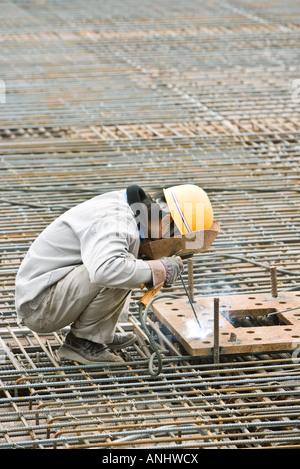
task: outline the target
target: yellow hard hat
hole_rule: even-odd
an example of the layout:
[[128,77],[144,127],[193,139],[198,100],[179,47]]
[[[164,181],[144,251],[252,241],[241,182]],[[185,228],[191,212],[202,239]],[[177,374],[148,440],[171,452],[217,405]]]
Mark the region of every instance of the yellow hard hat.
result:
[[185,184],[171,187],[163,190],[170,213],[177,227],[181,234],[185,234],[196,231],[206,230],[211,228],[213,221],[213,210],[209,199],[206,193],[198,186],[190,184]]

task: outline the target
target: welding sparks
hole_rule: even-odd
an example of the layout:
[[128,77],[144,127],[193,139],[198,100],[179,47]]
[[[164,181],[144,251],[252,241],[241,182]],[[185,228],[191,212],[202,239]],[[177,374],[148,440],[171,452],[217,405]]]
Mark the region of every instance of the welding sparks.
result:
[[[185,337],[187,340],[192,339],[198,340],[201,339],[206,339],[208,336],[213,335],[213,312],[204,307],[206,315],[209,312],[209,318],[204,321],[202,316],[201,321],[201,329],[197,322],[194,318],[188,319],[185,323]],[[220,316],[220,322],[219,327],[222,328],[226,320],[225,317],[230,315],[227,311],[229,305],[223,305],[222,309],[222,313]],[[206,324],[207,321],[211,324]],[[204,311],[202,311],[202,314],[203,315]]]
[[185,332],[185,337],[188,339],[204,339],[211,334],[212,334],[213,330],[211,327],[203,327],[200,329],[195,319],[190,319],[186,322],[185,327],[186,325]]

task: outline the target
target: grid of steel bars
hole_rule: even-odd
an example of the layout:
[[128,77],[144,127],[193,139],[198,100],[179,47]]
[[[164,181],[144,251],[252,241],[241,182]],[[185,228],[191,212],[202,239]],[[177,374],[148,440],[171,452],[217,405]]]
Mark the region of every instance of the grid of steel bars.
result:
[[[295,337],[295,353],[254,354],[221,359],[221,364],[188,356],[169,333],[150,319],[163,352],[163,372],[155,378],[148,373],[149,344],[139,325],[137,311],[138,291],[134,292],[128,320],[120,325],[120,329],[136,328],[140,341],[123,354],[124,364],[103,368],[57,362],[54,351],[64,340],[65,331],[40,336],[17,325],[14,304],[14,278],[20,263],[30,244],[46,225],[66,209],[92,196],[109,190],[120,189],[135,181],[149,191],[168,185],[190,182],[201,185],[210,195],[221,232],[210,252],[194,258],[194,286],[196,295],[215,295],[271,291],[270,269],[277,266],[278,290],[300,290],[299,100],[298,95],[300,75],[299,54],[300,10],[296,1],[212,0],[114,1],[63,1],[33,2],[18,0],[6,2],[1,12],[1,43],[0,78],[5,84],[5,104],[0,99],[0,251],[0,448],[298,448],[300,444],[299,424],[300,388],[298,357],[299,337]],[[184,295],[179,283],[168,293]]]

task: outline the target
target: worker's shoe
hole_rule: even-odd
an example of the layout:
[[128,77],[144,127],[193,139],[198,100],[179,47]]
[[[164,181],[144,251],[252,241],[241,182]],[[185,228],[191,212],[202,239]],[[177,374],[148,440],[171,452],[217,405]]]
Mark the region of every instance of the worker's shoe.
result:
[[69,360],[76,361],[82,364],[98,364],[113,362],[124,362],[121,358],[107,350],[107,346],[103,344],[99,344],[85,339],[74,336],[72,332],[69,332],[67,336],[63,345],[56,352],[59,359],[64,359]]
[[132,333],[116,333],[112,342],[108,344],[107,343],[107,347],[113,350],[118,350],[129,347],[131,345],[137,340],[136,335]]

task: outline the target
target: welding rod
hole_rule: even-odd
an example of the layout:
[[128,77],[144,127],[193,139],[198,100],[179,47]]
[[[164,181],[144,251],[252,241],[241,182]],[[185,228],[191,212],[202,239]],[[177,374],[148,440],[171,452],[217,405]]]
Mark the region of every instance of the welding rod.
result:
[[200,329],[202,330],[202,328],[193,304],[192,300],[188,291],[186,287],[185,283],[183,279],[182,274],[180,274],[180,278],[185,291],[187,296],[192,309],[197,322]]

